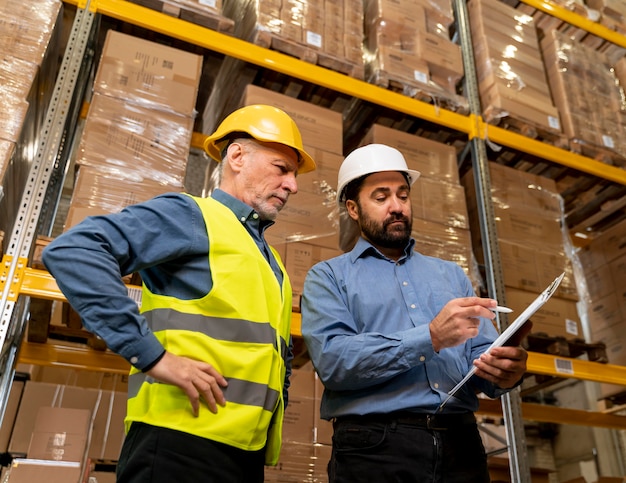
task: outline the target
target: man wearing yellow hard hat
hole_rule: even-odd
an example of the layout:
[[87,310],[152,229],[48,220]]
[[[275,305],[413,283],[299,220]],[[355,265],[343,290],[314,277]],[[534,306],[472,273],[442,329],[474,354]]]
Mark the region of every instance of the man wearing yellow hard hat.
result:
[[[278,463],[291,357],[290,325],[292,300],[290,283],[279,255],[265,242],[264,233],[297,189],[296,175],[315,170],[315,162],[304,149],[297,125],[285,112],[267,105],[250,105],[231,113],[205,141],[205,151],[220,164],[221,182],[208,199],[181,193],[164,194],[111,215],[90,217],[50,243],[43,254],[43,261],[87,329],[101,337],[111,349],[131,363],[126,423],[127,434],[117,468],[117,482],[231,482],[246,483],[263,482],[265,465]],[[141,309],[129,295],[120,277],[135,272],[141,274],[143,289]]]

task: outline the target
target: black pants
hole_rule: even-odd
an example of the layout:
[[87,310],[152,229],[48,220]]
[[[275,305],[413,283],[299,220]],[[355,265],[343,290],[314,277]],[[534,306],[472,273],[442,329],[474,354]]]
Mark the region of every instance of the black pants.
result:
[[125,440],[117,467],[117,483],[260,483],[264,481],[264,451],[250,452],[178,431],[137,423],[133,423]]
[[447,422],[432,424],[426,421],[394,416],[345,418],[334,422],[333,448],[328,468],[329,483],[383,482],[388,483],[485,483],[490,481],[484,447],[473,415],[467,414]]

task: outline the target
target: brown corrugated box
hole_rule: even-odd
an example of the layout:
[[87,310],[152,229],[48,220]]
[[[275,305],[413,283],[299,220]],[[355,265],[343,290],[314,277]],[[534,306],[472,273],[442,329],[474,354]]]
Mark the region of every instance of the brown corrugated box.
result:
[[19,407],[25,382],[20,380],[13,380],[8,398],[6,403],[2,420],[2,424],[0,427],[0,453],[7,453],[9,442]]
[[98,166],[81,165],[78,169],[71,200],[64,227],[65,232],[88,216],[116,213],[129,205],[149,200],[155,196],[168,192],[176,192],[181,191],[182,187],[163,184],[150,179],[146,179],[139,181],[117,177],[105,170],[101,170]]
[[90,410],[43,406],[38,409],[27,453],[30,459],[37,459],[57,461],[63,461],[84,462],[89,444],[92,413]]
[[389,145],[399,150],[405,158],[409,168],[420,171],[422,177],[440,179],[455,184],[459,184],[459,179],[456,150],[454,147],[435,141],[377,124],[374,124],[360,142],[361,145],[376,143]]
[[154,107],[170,110],[189,116],[194,114],[196,100],[202,68],[202,57],[182,50],[109,29],[107,32],[101,58],[94,82],[94,92],[125,99]]
[[411,191],[411,199],[413,211],[413,216],[419,218],[451,226],[468,229],[469,227],[468,212],[466,202],[464,189],[461,185],[453,184],[438,180],[426,178],[422,178],[413,184]]
[[[576,302],[559,298],[553,296],[529,319],[533,322],[532,333],[543,332],[550,336],[560,336],[568,339],[577,338],[584,338],[581,323],[578,314]],[[538,293],[521,290],[509,287],[506,287],[505,293],[507,306],[515,311],[508,318],[521,314],[525,308],[533,302],[538,297]]]
[[408,51],[403,51],[383,45],[379,45],[373,54],[374,58],[369,67],[373,75],[379,75],[393,80],[402,82],[428,84],[430,76],[430,71],[427,63],[416,55]]
[[[24,389],[22,401],[20,405],[9,445],[9,451],[13,454],[26,454],[34,428],[34,419],[40,407],[46,406],[88,410],[95,414],[92,431],[92,436],[89,456],[94,458],[116,460],[119,456],[120,444],[124,433],[123,422],[120,418],[124,416],[126,394],[120,392],[119,396],[111,396],[109,391],[39,382],[27,381]],[[103,435],[104,439],[100,439],[98,435]]]
[[79,463],[71,462],[65,462],[47,461],[24,459],[14,459],[6,476],[7,479],[3,479],[3,483],[33,483],[37,482],[56,483],[83,483],[83,469]]
[[76,164],[95,166],[111,175],[139,182],[148,179],[172,186],[183,186],[193,127],[193,118],[132,104],[122,100],[98,94],[93,95],[76,159]]
[[343,155],[343,135],[342,114],[323,107],[263,88],[252,85],[247,85],[241,102],[242,106],[253,104],[267,104],[281,109],[291,116],[296,123],[301,133],[304,144],[332,153]]
[[500,239],[498,243],[501,261],[504,268],[504,282],[506,286],[539,293],[561,272],[565,272],[565,275],[554,296],[577,301],[579,297],[574,276],[572,264],[568,257],[563,253],[545,252],[534,247],[529,247],[524,244],[517,243],[512,241]]
[[300,298],[303,292],[304,281],[309,269],[315,264],[321,261],[327,260],[344,253],[337,248],[328,248],[304,242],[295,242],[286,244],[286,255],[284,261],[291,283],[293,296],[293,307],[299,307],[300,303]]

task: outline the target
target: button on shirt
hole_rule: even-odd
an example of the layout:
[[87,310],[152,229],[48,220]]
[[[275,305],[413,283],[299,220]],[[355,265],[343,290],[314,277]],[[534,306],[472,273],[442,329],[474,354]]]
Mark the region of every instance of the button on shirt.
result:
[[[470,281],[460,266],[454,263],[423,255],[413,250],[415,241],[411,240],[405,250],[405,255],[397,261],[387,258],[361,237],[351,252],[317,264],[309,271],[305,281],[302,303],[302,333],[313,363],[325,387],[321,405],[322,418],[406,410],[421,412],[435,412],[448,393],[468,371],[472,363],[498,336],[491,320],[482,319],[478,336],[457,347],[442,349],[438,354],[434,351],[430,337],[429,324],[449,300],[475,295]],[[444,412],[476,411],[478,404],[475,388],[494,398],[506,392],[475,376],[444,408]]]

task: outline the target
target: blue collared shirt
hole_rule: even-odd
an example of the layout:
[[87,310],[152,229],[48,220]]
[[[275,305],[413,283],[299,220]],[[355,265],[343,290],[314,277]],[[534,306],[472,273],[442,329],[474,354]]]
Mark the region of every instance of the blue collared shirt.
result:
[[[302,301],[302,333],[313,364],[325,387],[321,405],[321,418],[328,419],[340,416],[379,413],[402,410],[434,413],[451,390],[472,367],[472,363],[497,337],[497,331],[490,319],[482,319],[478,336],[457,347],[443,349],[437,354],[432,347],[429,324],[449,300],[461,297],[475,296],[471,283],[460,266],[452,262],[422,255],[414,250],[414,239],[406,247],[404,256],[397,261],[387,258],[361,237],[352,251],[315,265],[306,276]],[[444,407],[444,412],[476,411],[478,404],[475,388],[494,398],[506,392],[475,376]]]
[[[119,354],[140,370],[149,366],[163,354],[164,348],[149,328],[135,301],[130,296],[120,277],[137,271],[153,293],[168,295],[185,300],[201,298],[212,289],[211,269],[208,258],[209,242],[206,228],[201,210],[191,197],[178,193],[168,193],[139,204],[128,206],[117,214],[89,217],[51,242],[43,252],[43,261],[72,305],[80,314],[85,328],[99,335],[113,351]],[[283,276],[262,234],[274,222],[261,220],[254,209],[221,190],[215,190],[211,196],[231,209],[246,228],[268,260],[282,285]]]

